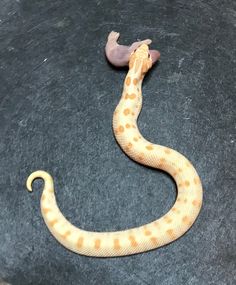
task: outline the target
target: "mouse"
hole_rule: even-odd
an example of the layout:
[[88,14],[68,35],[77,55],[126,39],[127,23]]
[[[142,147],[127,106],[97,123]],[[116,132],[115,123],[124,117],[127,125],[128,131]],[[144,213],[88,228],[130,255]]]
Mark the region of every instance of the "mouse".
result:
[[[118,42],[119,36],[120,38],[120,33],[113,31],[111,31],[108,36],[107,41],[105,48],[105,53],[108,60],[111,64],[117,67],[121,67],[128,66],[130,57],[133,52],[139,47],[143,44],[151,45],[152,41],[151,39],[146,39],[141,41],[137,41],[133,43],[129,46],[119,44]],[[157,50],[149,50],[149,54],[152,61],[152,64],[154,64],[159,60],[160,56],[160,52]]]

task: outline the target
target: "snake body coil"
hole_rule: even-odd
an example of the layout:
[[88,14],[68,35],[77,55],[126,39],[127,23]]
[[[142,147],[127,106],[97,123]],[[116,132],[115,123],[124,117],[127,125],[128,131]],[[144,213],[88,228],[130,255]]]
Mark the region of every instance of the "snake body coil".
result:
[[43,193],[41,199],[41,211],[45,222],[52,235],[64,246],[72,251],[83,255],[108,257],[134,254],[154,249],[169,243],[175,240],[181,236],[191,227],[198,215],[202,204],[202,188],[200,179],[196,171],[188,159],[178,152],[167,147],[151,143],[144,138],[139,132],[137,124],[137,119],[141,109],[142,103],[142,97],[141,88],[143,79],[145,74],[152,66],[152,61],[149,54],[148,45],[144,43],[139,46],[131,55],[129,59],[129,70],[124,83],[124,87],[122,97],[114,113],[113,120],[113,127],[115,136],[118,143],[126,154],[134,160],[144,165],[163,170],[169,173],[175,180],[177,187],[177,198],[172,208],[162,217],[154,221],[136,228],[114,232],[91,232],[80,229],[71,224],[63,215],[59,209],[56,202],[52,177],[47,173],[43,171],[37,171],[31,174],[27,181],[27,186],[28,190],[32,191],[31,185],[34,179],[38,178],[42,178],[45,183]]

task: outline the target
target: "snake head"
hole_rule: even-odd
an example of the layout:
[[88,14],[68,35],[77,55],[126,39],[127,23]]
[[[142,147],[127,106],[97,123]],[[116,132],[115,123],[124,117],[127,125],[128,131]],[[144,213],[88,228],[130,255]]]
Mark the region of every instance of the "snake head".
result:
[[[152,41],[149,39],[147,39],[140,41],[135,42],[129,46],[122,45],[118,44],[118,41],[120,34],[116,32],[112,31],[108,36],[108,37],[105,49],[106,56],[109,62],[114,65],[119,67],[121,66],[125,66],[129,65],[130,58],[133,53],[140,47],[143,45],[150,45]],[[148,50],[148,54],[147,54],[153,65],[158,59],[159,59],[160,55],[159,51],[155,50]]]
[[[147,44],[143,44],[137,48],[130,56],[129,63],[129,69],[133,69],[135,73],[137,73],[136,77],[137,76],[141,75],[141,79],[144,75],[160,57],[160,53],[157,51],[153,52],[152,50],[151,54]],[[154,61],[153,59],[154,57]]]

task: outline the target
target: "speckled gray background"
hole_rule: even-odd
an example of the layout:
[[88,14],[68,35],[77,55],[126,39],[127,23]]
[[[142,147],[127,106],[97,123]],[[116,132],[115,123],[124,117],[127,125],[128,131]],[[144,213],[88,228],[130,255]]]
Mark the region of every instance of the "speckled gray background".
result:
[[[234,0],[191,1],[175,0],[110,1],[46,0],[37,1],[23,0],[1,0],[0,7],[0,278],[14,285],[89,284],[136,284],[186,284],[203,285],[207,284],[228,285],[236,283],[235,252],[236,247],[235,152],[235,128],[236,90],[235,85],[236,5]],[[192,161],[199,173],[205,190],[203,208],[197,221],[191,230],[179,240],[165,247],[151,252],[123,258],[103,259],[79,256],[63,248],[49,233],[40,214],[39,200],[43,183],[37,180],[34,184],[34,192],[30,195],[25,188],[25,180],[33,170],[42,169],[49,171],[54,177],[58,203],[65,216],[74,224],[88,230],[118,230],[146,223],[159,217],[169,209],[175,200],[175,186],[171,178],[163,173],[138,165],[125,156],[117,145],[113,136],[111,125],[113,111],[119,99],[126,70],[114,70],[104,59],[104,47],[107,35],[112,29],[121,32],[121,42],[127,44],[138,39],[153,38],[153,46],[161,51],[161,61],[150,72],[144,83],[144,105],[139,122],[140,130],[147,139],[173,148],[183,153]]]

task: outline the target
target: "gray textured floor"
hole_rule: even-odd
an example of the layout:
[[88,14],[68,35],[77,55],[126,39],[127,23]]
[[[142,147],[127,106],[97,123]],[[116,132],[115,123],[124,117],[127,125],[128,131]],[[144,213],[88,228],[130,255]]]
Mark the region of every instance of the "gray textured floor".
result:
[[[236,6],[235,1],[193,1],[175,0],[110,1],[44,0],[38,1],[14,0],[1,0],[0,5],[0,233],[0,277],[13,285],[40,284],[130,284],[192,284],[196,285],[213,284],[235,284],[236,237],[235,190],[235,90],[235,55]],[[136,39],[153,38],[153,46],[161,51],[161,61],[149,74],[144,85],[144,104],[139,123],[141,131],[147,139],[173,148],[183,153],[192,161],[199,173],[204,186],[204,203],[200,216],[191,230],[179,240],[163,248],[147,253],[123,258],[97,259],[76,255],[63,248],[49,233],[40,214],[39,201],[42,185],[40,181],[35,181],[33,194],[29,194],[25,188],[25,180],[33,170],[42,169],[49,171],[55,179],[56,194],[60,208],[67,218],[76,225],[88,230],[117,230],[146,223],[164,214],[175,201],[175,186],[167,175],[141,166],[133,162],[121,152],[114,139],[111,127],[112,113],[119,99],[126,70],[114,70],[104,59],[104,47],[107,35],[112,29],[121,32],[123,43],[130,43]]]

